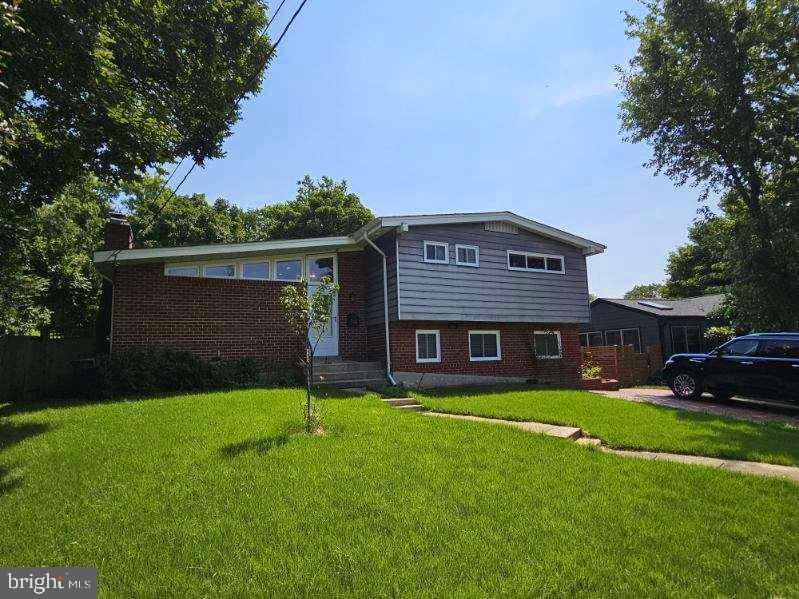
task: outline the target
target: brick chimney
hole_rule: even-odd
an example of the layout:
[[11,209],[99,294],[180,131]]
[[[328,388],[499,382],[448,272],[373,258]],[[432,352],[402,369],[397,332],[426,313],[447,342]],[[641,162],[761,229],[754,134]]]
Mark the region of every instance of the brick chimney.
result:
[[104,237],[104,250],[130,249],[133,248],[133,235],[131,227],[126,215],[115,212],[109,212],[108,216],[108,220],[105,226]]

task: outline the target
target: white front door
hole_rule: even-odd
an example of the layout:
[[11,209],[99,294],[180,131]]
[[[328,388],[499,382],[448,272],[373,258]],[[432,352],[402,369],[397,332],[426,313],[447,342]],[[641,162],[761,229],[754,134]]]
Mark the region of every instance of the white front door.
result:
[[[321,279],[327,276],[332,277],[333,281],[337,283],[337,261],[335,253],[328,255],[322,255],[308,256],[306,260],[306,270],[308,282],[308,291],[309,297],[318,290]],[[336,294],[332,303],[332,315],[328,325],[318,338],[319,331],[310,331],[310,340],[313,345],[319,338],[315,353],[316,356],[338,356],[338,298]]]

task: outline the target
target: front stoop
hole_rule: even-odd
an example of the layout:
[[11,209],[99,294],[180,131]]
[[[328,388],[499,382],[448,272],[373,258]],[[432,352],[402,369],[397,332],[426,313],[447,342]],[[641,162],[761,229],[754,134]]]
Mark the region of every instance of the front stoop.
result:
[[346,361],[330,358],[315,359],[313,381],[313,385],[325,384],[345,388],[360,388],[372,385],[386,385],[385,373],[380,362],[360,362]]
[[405,411],[412,411],[416,412],[424,410],[424,407],[412,398],[388,398],[382,400],[388,405],[397,409]]

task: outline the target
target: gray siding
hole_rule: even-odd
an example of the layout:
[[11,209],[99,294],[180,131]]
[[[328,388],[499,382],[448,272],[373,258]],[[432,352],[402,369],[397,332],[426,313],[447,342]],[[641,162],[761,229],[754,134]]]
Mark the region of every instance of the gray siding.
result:
[[[442,320],[455,321],[569,323],[587,322],[589,318],[586,261],[580,249],[521,230],[518,234],[490,232],[479,224],[419,226],[399,235],[399,317],[403,320]],[[565,256],[565,274],[512,271],[507,269],[507,249]],[[449,264],[432,264],[423,262],[423,241],[438,241],[449,243]],[[479,268],[455,265],[455,244],[479,245]]]
[[596,331],[603,332],[610,330],[638,328],[640,333],[642,348],[654,345],[660,345],[659,324],[656,316],[599,301],[592,303],[590,311],[591,315],[590,323],[581,327],[581,332]]
[[[372,325],[384,322],[383,292],[383,272],[382,257],[370,246],[366,246],[367,263],[366,298],[366,312],[367,324]],[[387,266],[387,277],[389,296],[388,306],[389,310],[389,320],[397,320],[396,250],[395,233],[390,233],[379,238],[373,242],[386,254]]]

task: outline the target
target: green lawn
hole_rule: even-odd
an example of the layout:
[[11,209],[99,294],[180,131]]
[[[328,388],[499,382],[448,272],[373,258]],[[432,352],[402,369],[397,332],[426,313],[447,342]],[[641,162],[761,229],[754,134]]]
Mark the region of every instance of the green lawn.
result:
[[403,596],[567,595],[674,596],[696,595],[799,596],[799,486],[788,482],[678,464],[625,459],[566,442],[509,428],[435,418],[390,409],[373,396],[321,401],[326,436],[295,435],[303,392],[297,390],[253,390],[46,409],[5,407],[0,418],[0,564],[8,565],[97,566],[102,596],[332,595]]
[[580,427],[587,433],[601,439],[612,448],[641,449],[757,461],[786,465],[799,465],[799,430],[782,423],[759,424],[616,399],[588,392],[567,390],[533,390],[517,387],[453,388],[414,393],[424,406],[438,411],[494,417],[515,420],[527,420]]

